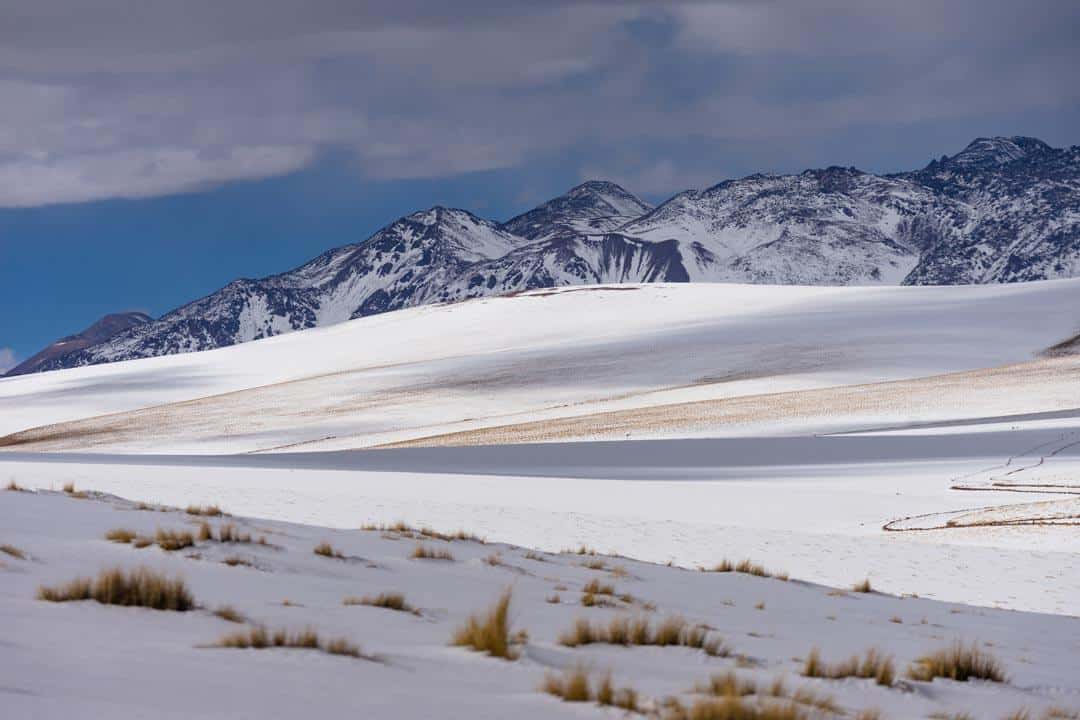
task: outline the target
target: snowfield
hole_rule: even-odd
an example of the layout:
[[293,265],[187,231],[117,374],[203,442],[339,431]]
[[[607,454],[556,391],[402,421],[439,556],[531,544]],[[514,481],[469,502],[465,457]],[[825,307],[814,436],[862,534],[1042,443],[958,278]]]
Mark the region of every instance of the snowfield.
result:
[[[730,285],[629,285],[547,290],[393,312],[216,350],[0,379],[0,480],[31,491],[0,491],[0,543],[17,551],[0,555],[0,715],[7,717],[333,717],[358,709],[372,717],[622,716],[623,712],[564,703],[537,690],[546,672],[584,665],[640,692],[643,707],[667,720],[666,697],[693,704],[693,686],[727,670],[763,689],[776,679],[833,699],[846,716],[920,718],[947,712],[994,719],[1025,707],[1038,719],[1051,708],[1080,712],[1080,531],[1080,279],[998,286],[825,288]],[[184,613],[36,600],[35,590],[109,567],[144,565],[184,575],[201,609]],[[724,658],[686,647],[564,647],[557,638],[580,617],[606,621],[615,616],[682,617],[731,649]],[[215,529],[229,521],[268,544],[202,541],[178,551],[108,542],[106,531],[197,530],[200,520],[177,510],[138,510],[135,501],[176,507],[217,502],[236,517],[208,519]],[[252,624],[345,637],[363,649],[359,658],[295,649],[223,649],[211,645],[238,626],[208,612],[227,602]],[[489,606],[511,586],[513,625],[529,632],[512,663],[449,646],[450,635],[471,614]],[[908,664],[957,640],[991,651],[1007,669],[1006,683],[905,680]],[[889,688],[870,680],[803,678],[803,662],[815,646],[829,663],[875,648],[894,658],[899,677]],[[454,561],[414,559],[411,533],[359,530],[362,524],[399,522],[482,535],[493,542],[419,540],[453,554]],[[344,597],[402,591],[418,614],[343,603]],[[748,557],[792,580],[696,570]],[[593,578],[631,597],[582,606],[583,586]],[[324,539],[345,558],[313,554]],[[867,577],[875,593],[846,590]],[[584,545],[605,555],[560,553]],[[59,492],[69,482],[89,496]]]
[[[760,698],[778,679],[808,717],[838,717],[876,708],[878,717],[909,718],[964,712],[979,718],[999,718],[1018,709],[1063,718],[1080,708],[1080,681],[1073,662],[1080,648],[1077,618],[957,606],[926,599],[841,591],[792,579],[689,570],[600,555],[528,552],[513,545],[430,538],[409,531],[343,530],[239,517],[197,518],[178,510],[149,508],[96,492],[80,499],[58,492],[0,492],[3,535],[24,557],[2,554],[0,594],[2,697],[5,718],[83,717],[236,718],[365,716],[370,717],[523,718],[624,716],[624,711],[563,702],[539,690],[545,675],[580,666],[591,669],[594,683],[609,672],[616,686],[636,689],[641,709],[659,711],[667,697],[689,706],[700,697],[692,688],[728,671],[760,688],[744,702],[787,702]],[[198,607],[186,613],[104,605],[91,600],[59,604],[35,599],[38,585],[53,586],[112,566],[152,568],[184,578]],[[604,626],[616,616],[648,619],[653,628],[672,616],[703,627],[714,654],[696,648],[597,644],[569,647],[558,641],[580,617]],[[972,643],[1001,662],[1007,681],[910,681],[904,672],[915,659],[956,642]],[[509,587],[511,630],[527,632],[527,641],[516,643],[517,660],[503,660],[449,644],[468,615],[485,611]],[[359,647],[360,657],[336,656],[306,648],[237,649],[214,647],[224,635],[257,623],[270,629],[315,630],[324,641],[341,637]],[[897,674],[891,687],[866,679],[803,678],[804,661],[815,647],[829,664],[874,648],[892,659]],[[201,520],[209,524],[213,538],[174,552],[107,541],[104,534],[117,528],[152,537],[157,529],[196,531]],[[399,591],[416,612],[344,604],[345,598]],[[226,523],[266,544],[216,542]],[[450,553],[452,560],[412,559],[416,545]],[[596,604],[586,608],[584,587],[594,581],[614,594],[593,594]],[[211,612],[229,605],[243,622],[229,622]],[[340,557],[317,556],[312,550],[325,541]],[[830,701],[834,712],[817,711],[808,701]],[[725,554],[715,547],[712,565]],[[372,518],[359,514],[355,526]]]

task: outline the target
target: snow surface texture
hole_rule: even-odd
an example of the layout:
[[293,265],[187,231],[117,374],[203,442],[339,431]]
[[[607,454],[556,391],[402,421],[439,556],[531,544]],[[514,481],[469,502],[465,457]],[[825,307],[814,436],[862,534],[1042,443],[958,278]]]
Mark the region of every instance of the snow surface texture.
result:
[[[425,546],[451,552],[453,561],[409,559],[417,540],[413,533],[355,529],[377,515],[360,511],[348,530],[233,517],[207,519],[215,531],[228,522],[268,545],[207,542],[174,553],[106,541],[103,534],[117,527],[152,536],[157,528],[195,530],[199,520],[179,510],[141,510],[131,502],[96,494],[80,500],[59,492],[0,492],[0,540],[24,552],[23,559],[0,553],[0,626],[5,628],[0,657],[4,680],[0,692],[5,717],[287,718],[356,716],[477,718],[622,717],[623,712],[562,702],[538,690],[546,672],[586,665],[597,679],[609,670],[617,687],[635,687],[646,709],[671,696],[692,703],[692,687],[725,670],[765,687],[782,677],[789,695],[802,688],[831,699],[848,716],[875,707],[883,718],[911,718],[964,712],[978,718],[999,718],[1024,707],[1036,717],[1051,708],[1074,711],[1080,707],[1080,681],[1074,661],[1080,647],[1076,618],[973,608],[917,598],[835,591],[819,585],[733,573],[707,573],[600,555],[531,553],[510,545],[420,538]],[[184,577],[201,609],[183,613],[101,605],[94,602],[52,603],[34,599],[38,585],[56,585],[105,567],[143,565]],[[562,646],[556,639],[579,618],[605,623],[617,615],[649,617],[654,623],[674,615],[709,626],[709,639],[724,641],[730,656],[716,658],[686,647]],[[448,645],[451,635],[470,614],[485,611],[506,587],[512,588],[511,628],[529,633],[516,661],[496,659]],[[956,640],[975,644],[1001,661],[1009,679],[1004,683],[905,680],[907,664]],[[236,650],[212,647],[222,636],[255,623],[296,631],[310,626],[326,639],[343,637],[360,646],[364,659],[282,648]],[[894,659],[900,677],[891,689],[863,679],[827,680],[801,677],[802,660],[815,647],[832,663],[875,647]],[[401,591],[417,614],[343,603],[345,597]],[[582,607],[583,587],[592,580],[614,585],[613,607]],[[245,624],[227,622],[210,611],[227,604],[243,616]],[[317,556],[312,549],[328,541],[342,558]],[[717,563],[731,547],[713,547],[709,564]],[[852,566],[850,583],[863,579]]]
[[501,225],[460,210],[436,207],[398,219],[362,242],[331,250],[290,272],[258,280],[242,279],[153,321],[86,348],[49,358],[32,369],[46,370],[216,348],[402,308],[553,287],[615,283],[711,281],[817,285],[944,284],[995,283],[1071,277],[1080,274],[1080,147],[1055,149],[1033,138],[980,138],[954,156],[933,161],[922,170],[884,177],[838,166],[786,176],[756,175],[682,193],[653,209],[613,182],[590,181]]

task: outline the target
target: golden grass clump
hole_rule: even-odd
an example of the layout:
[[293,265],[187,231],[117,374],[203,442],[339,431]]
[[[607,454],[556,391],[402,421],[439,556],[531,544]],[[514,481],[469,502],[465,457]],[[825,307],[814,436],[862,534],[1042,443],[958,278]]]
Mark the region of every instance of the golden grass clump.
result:
[[313,550],[314,554],[335,559],[343,559],[344,555],[340,551],[336,549],[327,542],[323,541],[318,544]]
[[873,591],[872,586],[868,578],[866,578],[852,586],[852,591],[859,593],[870,593]]
[[512,646],[509,613],[512,591],[508,588],[500,596],[494,605],[484,614],[471,616],[464,625],[457,629],[451,638],[451,644],[459,646],[469,647],[476,651],[485,652],[492,656],[509,660],[515,660],[518,654]]
[[592,570],[602,571],[606,569],[606,564],[603,560],[599,559],[592,559],[582,563],[582,567]]
[[447,561],[454,561],[454,556],[448,551],[443,549],[431,548],[422,544],[417,544],[414,548],[410,556],[413,559],[427,559]]
[[154,540],[161,549],[167,551],[175,551],[187,548],[194,545],[194,538],[190,532],[183,531],[164,530],[160,528],[156,530]]
[[525,553],[524,558],[530,560],[541,562],[546,562],[547,558],[543,555],[535,551],[530,550]]
[[202,521],[199,525],[199,529],[196,537],[199,542],[207,542],[212,540],[213,534],[212,526],[207,521]]
[[126,572],[121,568],[102,571],[95,579],[78,578],[60,586],[52,587],[40,586],[38,592],[38,599],[53,602],[78,601],[92,599],[103,604],[145,607],[160,610],[187,611],[195,607],[194,598],[181,578],[170,579],[152,569],[140,568]]
[[551,595],[546,597],[545,601],[550,604],[561,604],[561,597],[557,592]]
[[952,645],[924,656],[915,661],[908,670],[908,677],[913,680],[929,682],[938,677],[962,682],[971,679],[980,679],[995,682],[1005,682],[1005,673],[1002,665],[998,659],[973,643],[967,647],[958,641]]
[[[752,680],[740,678],[733,670],[712,675],[707,682],[695,685],[695,692],[720,697],[740,697],[757,694],[758,690],[756,683]],[[781,695],[784,693],[780,692],[772,694]]]
[[229,622],[238,623],[244,622],[245,618],[242,614],[229,605],[222,605],[213,611],[213,615]]
[[804,664],[802,675],[806,677],[833,679],[853,677],[874,679],[877,684],[888,687],[893,685],[896,675],[892,657],[885,655],[873,648],[869,649],[861,660],[857,655],[836,664],[829,664],[821,660],[819,649],[813,648],[809,654]]
[[105,537],[108,541],[124,544],[132,542],[137,535],[135,532],[128,529],[116,528],[106,532]]
[[10,479],[8,483],[5,488],[7,491],[20,492],[28,492],[28,490],[17,484],[17,483],[14,479]]
[[375,596],[353,597],[346,597],[343,601],[343,605],[350,606],[360,605],[388,609],[396,611],[407,612],[414,614],[419,615],[419,610],[410,605],[407,601],[403,593],[397,592],[384,592]]
[[195,505],[188,505],[185,511],[187,515],[198,516],[217,517],[227,514],[222,511],[220,507],[216,505],[207,505],[203,506]]

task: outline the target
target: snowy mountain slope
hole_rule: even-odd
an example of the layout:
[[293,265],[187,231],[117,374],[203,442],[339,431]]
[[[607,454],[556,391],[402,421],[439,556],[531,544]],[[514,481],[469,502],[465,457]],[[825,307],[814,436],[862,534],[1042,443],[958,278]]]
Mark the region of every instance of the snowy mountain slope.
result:
[[622,227],[619,232],[649,240],[677,240],[683,253],[691,258],[689,265],[691,280],[721,280],[784,284],[898,284],[915,266],[923,248],[940,239],[943,229],[927,219],[938,209],[934,194],[904,181],[883,178],[853,169],[830,168],[791,176],[758,175],[719,184],[707,190],[684,192],[646,215]]
[[1031,138],[981,138],[952,158],[945,157],[916,172],[882,176],[836,167],[783,176],[759,175],[723,182],[706,190],[684,192],[653,209],[614,183],[590,181],[500,226],[461,210],[434,208],[399,219],[361,243],[332,250],[296,270],[261,280],[237,280],[218,292],[84,350],[41,364],[42,370],[209,349],[402,308],[549,287],[598,283],[710,281],[821,285],[932,284],[996,283],[1080,275],[1080,147],[1057,150]]
[[[0,442],[12,449],[86,449],[143,452],[251,452],[286,447],[333,449],[367,446],[492,427],[699,401],[919,378],[1033,360],[1046,349],[1074,336],[1080,324],[1080,280],[991,286],[843,288],[712,284],[619,285],[542,291],[450,305],[420,307],[213,351],[0,380],[0,435],[25,431]],[[1024,394],[1002,383],[981,402],[975,392],[959,409],[944,401],[940,408],[966,416],[1080,407],[1072,387],[1034,373]],[[824,415],[830,429],[865,427],[868,420],[898,421],[927,414],[922,390],[883,413],[868,405],[853,416],[830,405]],[[758,423],[784,432],[799,426],[799,412],[786,418],[782,410]],[[695,425],[697,435],[737,432],[740,424],[723,421]],[[662,424],[634,427],[645,436],[669,436],[673,430]]]
[[1057,150],[1034,138],[979,138],[957,155],[932,162],[925,169],[895,177],[918,183],[942,197],[959,203],[965,217],[957,232],[945,239],[933,239],[918,266],[905,281],[912,284],[942,284],[1012,282],[1080,275],[1080,146]]
[[81,332],[61,338],[8,371],[6,376],[12,376],[36,372],[61,362],[65,356],[103,342],[128,329],[152,321],[152,317],[140,312],[126,312],[106,315]]

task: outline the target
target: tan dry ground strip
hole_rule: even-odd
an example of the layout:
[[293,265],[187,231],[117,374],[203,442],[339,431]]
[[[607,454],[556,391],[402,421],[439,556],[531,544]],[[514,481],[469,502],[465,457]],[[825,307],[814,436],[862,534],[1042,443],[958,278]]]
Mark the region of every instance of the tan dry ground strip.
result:
[[885,412],[922,413],[950,406],[959,407],[974,393],[999,394],[1001,403],[1015,402],[1017,411],[1032,412],[1032,399],[1024,397],[1024,390],[1055,383],[1056,393],[1037,410],[1068,409],[1080,403],[1080,356],[1039,360],[991,368],[915,379],[670,404],[521,423],[423,437],[377,446],[381,448],[497,444],[593,439],[617,439],[633,433],[698,431],[726,426],[781,421],[804,421],[816,418],[823,419],[843,415],[858,423],[860,414],[870,418]]
[[884,524],[882,529],[889,532],[910,532],[988,527],[1025,527],[1030,526],[1053,527],[1068,527],[1080,525],[1080,501],[1073,498],[1005,505],[980,507],[953,511],[928,513],[894,519]]

